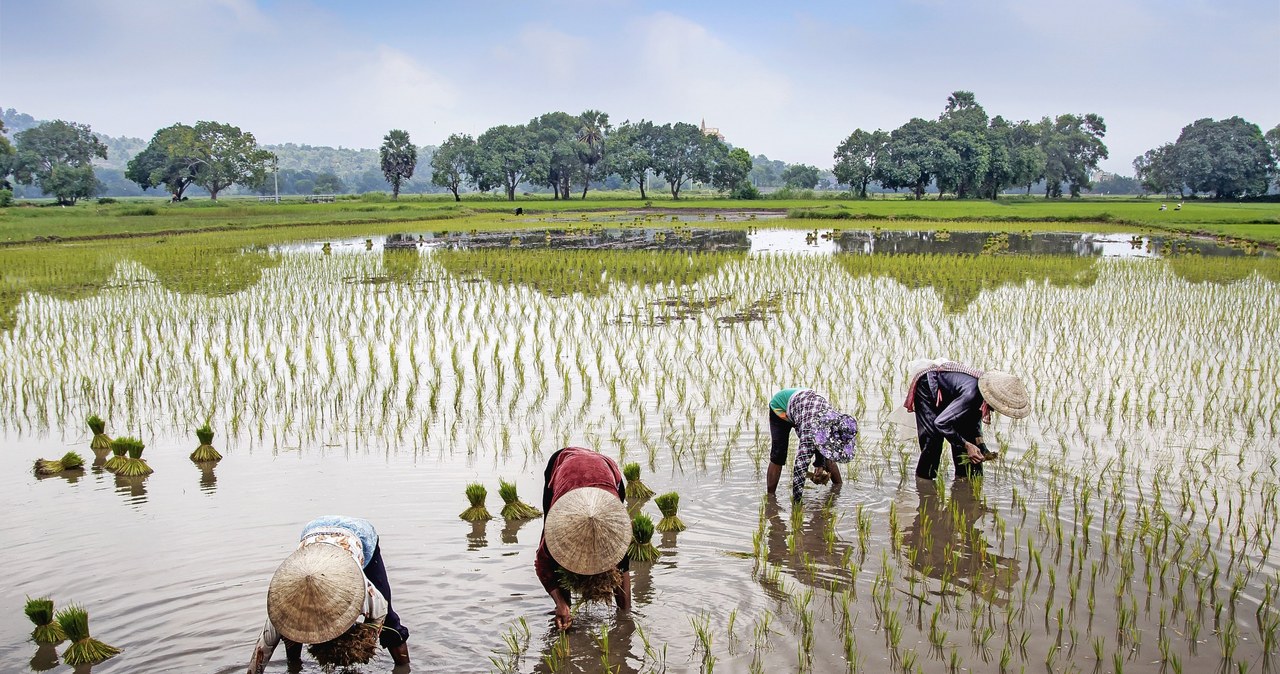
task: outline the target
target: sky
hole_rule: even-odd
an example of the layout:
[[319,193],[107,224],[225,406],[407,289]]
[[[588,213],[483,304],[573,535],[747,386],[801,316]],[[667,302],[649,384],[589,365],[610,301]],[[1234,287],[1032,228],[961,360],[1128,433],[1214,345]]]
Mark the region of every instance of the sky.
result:
[[705,122],[754,155],[830,168],[835,147],[856,128],[893,130],[913,117],[938,118],[951,91],[972,91],[989,114],[1017,120],[1071,113],[1099,113],[1108,125],[1106,170],[1132,176],[1132,158],[1176,138],[1182,127],[1198,119],[1240,116],[1267,130],[1280,123],[1280,0],[879,0],[803,0],[769,3],[740,0],[661,2],[633,0],[490,0],[483,2],[304,0],[0,0],[0,105],[43,119],[79,121],[106,135],[148,138],[160,127],[203,120],[232,123],[254,134],[259,142],[377,148],[388,129],[406,129],[417,145],[437,145],[453,133],[479,134],[494,125],[522,123],[545,112],[603,110],[612,121]]

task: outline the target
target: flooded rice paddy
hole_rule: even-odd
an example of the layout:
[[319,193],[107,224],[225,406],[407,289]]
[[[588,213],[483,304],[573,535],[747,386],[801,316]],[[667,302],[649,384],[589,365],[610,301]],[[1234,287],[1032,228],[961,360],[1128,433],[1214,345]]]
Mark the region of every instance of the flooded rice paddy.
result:
[[[93,672],[241,672],[264,620],[266,583],[308,519],[327,512],[359,515],[375,522],[416,671],[625,672],[859,671],[1258,672],[1276,668],[1280,560],[1271,542],[1280,525],[1280,266],[1274,258],[1211,242],[1132,235],[719,231],[660,229],[428,234],[322,241],[201,239],[0,252],[0,502],[11,523],[0,564],[10,575],[0,591],[0,670],[66,669],[28,640],[31,626],[19,609],[27,595],[86,606],[94,636],[125,651]],[[542,523],[463,522],[465,484],[482,481],[496,513],[498,478],[515,481],[525,502],[537,503],[546,456],[570,443],[593,447],[623,462],[639,462],[649,487],[678,493],[686,532],[656,536],[660,560],[632,566],[636,608],[627,618],[604,606],[585,606],[562,640],[532,566]],[[901,408],[909,361],[929,355],[1020,373],[1033,393],[1034,415],[1022,422],[998,419],[989,434],[1001,453],[979,484],[916,481],[914,428]],[[765,498],[766,400],[779,387],[816,387],[861,421],[860,450],[841,490],[811,485],[799,505]],[[154,475],[120,478],[99,468],[37,479],[31,462],[76,450],[92,461],[86,415],[104,416],[108,434],[140,436]],[[196,428],[208,420],[224,459],[215,466],[191,463]],[[385,651],[365,672],[392,671]],[[281,648],[268,671],[287,671]]]

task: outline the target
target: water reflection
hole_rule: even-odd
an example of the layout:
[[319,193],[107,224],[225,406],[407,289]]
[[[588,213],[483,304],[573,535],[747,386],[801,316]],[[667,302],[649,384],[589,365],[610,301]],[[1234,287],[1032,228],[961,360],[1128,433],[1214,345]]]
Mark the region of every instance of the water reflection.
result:
[[1002,606],[1008,603],[1010,590],[1020,576],[1020,563],[1017,558],[997,555],[978,524],[988,511],[979,492],[980,482],[957,480],[952,484],[950,497],[941,491],[934,481],[917,479],[918,504],[914,520],[904,531],[902,551],[911,567],[923,575],[941,581],[938,595],[960,595],[953,587],[981,596],[991,603]]
[[200,240],[169,242],[162,240],[158,242],[137,245],[128,251],[128,255],[155,275],[160,285],[169,291],[186,295],[194,294],[216,297],[238,293],[259,284],[264,270],[278,266],[280,257],[264,247],[245,247],[241,244],[208,244]]
[[518,520],[506,520],[501,533],[501,542],[504,544],[518,544],[518,532],[523,526],[533,520],[527,519],[520,519]]
[[37,648],[36,652],[30,660],[29,665],[31,671],[38,672],[47,671],[56,667],[59,665],[59,657],[54,644],[41,644]]
[[203,493],[211,494],[216,491],[217,483],[217,477],[215,473],[217,462],[199,462],[196,464],[200,470],[199,488]]
[[97,474],[103,472],[103,467],[111,455],[111,449],[94,449],[94,459],[91,465],[94,473]]
[[466,537],[467,541],[467,550],[470,551],[480,550],[488,546],[487,535],[487,521],[475,521],[470,523],[472,528]]
[[114,476],[116,492],[126,497],[126,501],[132,505],[139,505],[143,504],[147,501],[146,476],[123,476],[116,473]]
[[76,484],[85,473],[84,468],[76,468],[74,469],[68,469],[52,474],[42,474],[36,473],[36,477],[38,481],[42,481],[49,479],[59,478],[64,480],[70,484]]
[[[541,653],[531,670],[536,673],[552,674],[556,672],[573,671],[591,672],[606,671],[616,674],[635,674],[639,671],[633,663],[643,661],[641,654],[632,655],[631,651],[636,632],[636,623],[631,615],[617,614],[617,620],[603,620],[597,625],[585,625],[593,616],[585,616],[580,609],[575,615],[574,625],[567,631],[560,632],[551,620],[549,628],[540,639],[542,646]],[[608,653],[603,651],[606,642],[601,637],[602,632],[607,634]]]
[[[791,508],[789,518],[782,517],[783,509],[774,495],[768,496],[765,505],[765,515],[768,526],[766,541],[768,562],[780,568],[802,584],[820,590],[836,592],[850,588],[850,575],[846,570],[855,552],[855,547],[837,537],[837,516],[833,506],[841,490],[840,485],[833,485],[817,509],[808,503]],[[767,591],[781,592],[781,588],[773,587],[767,578],[760,578]]]

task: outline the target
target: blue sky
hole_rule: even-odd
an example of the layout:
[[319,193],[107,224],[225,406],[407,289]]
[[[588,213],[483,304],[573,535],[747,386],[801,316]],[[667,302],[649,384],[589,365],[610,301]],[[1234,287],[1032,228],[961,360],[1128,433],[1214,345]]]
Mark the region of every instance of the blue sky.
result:
[[1102,114],[1108,125],[1106,169],[1130,175],[1133,157],[1175,137],[1182,126],[1198,118],[1240,115],[1267,130],[1280,122],[1280,0],[1078,0],[1069,4],[1027,0],[885,0],[881,2],[646,2],[623,0],[491,0],[485,3],[309,0],[42,0],[0,0],[0,104],[45,119],[59,118],[88,123],[103,134],[148,137],[163,125],[207,119],[235,123],[264,141],[375,148],[390,128],[405,128],[417,144],[437,144],[454,131],[476,135],[494,124],[523,122],[546,111],[601,109],[616,123],[626,120],[685,121],[717,126],[731,143],[776,159],[830,167],[834,147],[855,128],[895,128],[913,117],[937,117],[952,90],[972,90],[990,114],[1025,120],[1070,112]]

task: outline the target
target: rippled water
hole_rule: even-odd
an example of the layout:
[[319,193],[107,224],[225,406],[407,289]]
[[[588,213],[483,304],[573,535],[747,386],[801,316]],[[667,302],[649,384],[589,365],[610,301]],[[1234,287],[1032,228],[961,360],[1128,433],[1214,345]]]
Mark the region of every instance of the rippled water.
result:
[[[469,524],[458,519],[467,482],[483,481],[498,512],[497,478],[515,480],[525,501],[537,503],[544,458],[563,444],[589,445],[623,461],[639,461],[651,488],[679,491],[686,532],[655,536],[663,558],[633,567],[636,610],[622,619],[610,607],[585,606],[569,636],[567,671],[603,671],[598,634],[609,631],[609,663],[626,671],[845,671],[849,633],[862,671],[886,671],[912,657],[926,671],[996,671],[1007,643],[1013,669],[1092,670],[1097,638],[1108,670],[1118,652],[1127,671],[1160,672],[1165,639],[1186,672],[1219,667],[1224,633],[1239,636],[1231,659],[1259,668],[1280,565],[1270,547],[1276,514],[1280,294],[1274,267],[1208,259],[1097,260],[1113,246],[1159,255],[1161,245],[1110,236],[1062,237],[1079,261],[892,257],[872,268],[852,256],[873,234],[807,241],[766,232],[717,234],[714,253],[537,250],[529,236],[517,248],[413,244],[401,251],[383,241],[301,242],[253,254],[258,279],[210,291],[124,256],[91,292],[26,293],[0,339],[0,505],[12,522],[0,564],[11,572],[0,597],[0,670],[41,667],[21,605],[26,595],[84,604],[94,636],[125,650],[93,672],[239,672],[263,623],[267,580],[309,518],[324,513],[351,513],[375,522],[417,671],[551,671],[551,605],[532,572],[541,522]],[[1036,398],[1028,422],[998,421],[993,434],[1003,453],[978,491],[948,481],[916,483],[911,422],[899,409],[909,359],[939,355],[1023,374]],[[863,422],[859,454],[841,491],[812,486],[799,506],[763,498],[767,395],[791,384],[819,387]],[[75,449],[90,458],[84,417],[93,412],[108,418],[108,433],[142,436],[154,475],[130,481],[97,470],[36,479],[30,463]],[[225,460],[212,469],[190,463],[194,428],[209,417]],[[713,636],[710,655],[698,649],[695,622],[705,619]],[[750,254],[827,247],[838,256]],[[916,238],[882,239],[875,249],[914,247]],[[966,264],[985,270],[981,279],[946,271]],[[1098,607],[1084,608],[1093,565]],[[1173,598],[1179,566],[1193,578]],[[513,628],[519,653],[508,653],[502,635]],[[391,671],[384,653],[363,671]],[[282,648],[269,671],[286,672]],[[231,269],[245,258],[208,260]]]

